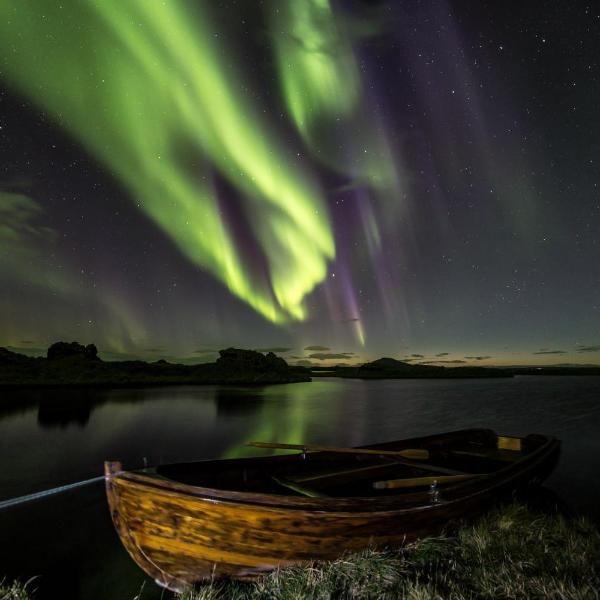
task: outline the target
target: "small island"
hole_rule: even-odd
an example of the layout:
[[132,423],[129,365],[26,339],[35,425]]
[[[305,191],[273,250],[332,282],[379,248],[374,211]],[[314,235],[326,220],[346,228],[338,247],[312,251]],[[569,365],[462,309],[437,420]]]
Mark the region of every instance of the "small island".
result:
[[176,364],[161,360],[151,363],[139,360],[121,361],[101,361],[94,343],[84,346],[76,342],[57,342],[49,346],[46,357],[29,357],[0,347],[0,387],[28,387],[71,386],[114,387],[153,385],[187,385],[212,384],[257,385],[302,382],[310,381],[310,371],[303,367],[289,366],[285,360],[270,352],[265,354],[256,351],[232,348],[220,350],[217,362],[192,365]]
[[316,367],[312,369],[311,373],[313,377],[323,376],[347,378],[376,379],[423,378],[479,378],[512,377],[513,373],[507,370],[496,368],[469,366],[448,368],[440,366],[412,364],[391,358],[381,358],[374,361],[357,366]]

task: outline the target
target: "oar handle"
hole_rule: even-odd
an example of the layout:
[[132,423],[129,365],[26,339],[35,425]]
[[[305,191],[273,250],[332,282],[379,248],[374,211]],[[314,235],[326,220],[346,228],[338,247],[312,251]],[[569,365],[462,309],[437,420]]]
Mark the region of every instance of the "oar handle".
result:
[[310,444],[291,444],[275,442],[269,442],[251,441],[246,443],[247,446],[262,448],[287,449],[317,452],[327,452],[357,454],[384,455],[400,457],[412,459],[429,459],[429,452],[425,449],[406,449],[394,451],[392,450],[381,450],[366,448],[347,448],[333,447]]

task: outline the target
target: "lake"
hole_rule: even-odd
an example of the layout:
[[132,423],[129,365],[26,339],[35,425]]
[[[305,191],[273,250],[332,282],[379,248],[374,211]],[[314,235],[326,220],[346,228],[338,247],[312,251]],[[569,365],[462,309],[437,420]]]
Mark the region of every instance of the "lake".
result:
[[[471,427],[490,427],[501,433],[521,435],[538,432],[556,436],[564,442],[561,462],[547,483],[574,512],[600,520],[600,377],[521,376],[510,379],[438,380],[384,380],[368,381],[325,378],[306,383],[254,388],[208,386],[102,390],[3,390],[0,405],[0,501],[100,475],[104,459],[120,459],[128,469],[150,464],[262,454],[260,450],[243,447],[250,440],[318,443],[340,446],[359,445]],[[102,482],[0,511],[0,577],[33,578],[39,600],[52,597],[97,599],[132,600],[144,584],[143,599],[161,598],[161,590],[146,578],[124,551],[112,526],[105,500]]]

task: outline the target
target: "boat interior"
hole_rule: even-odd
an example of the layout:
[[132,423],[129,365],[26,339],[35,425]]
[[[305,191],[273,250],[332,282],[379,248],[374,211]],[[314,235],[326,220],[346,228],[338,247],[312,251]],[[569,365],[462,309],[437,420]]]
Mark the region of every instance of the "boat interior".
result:
[[244,492],[276,494],[290,496],[328,497],[359,497],[407,494],[435,494],[438,488],[448,489],[477,483],[522,460],[548,442],[548,438],[540,435],[531,435],[524,438],[500,436],[488,429],[473,429],[423,438],[393,442],[337,451],[300,451],[292,454],[252,458],[219,460],[158,466],[155,472],[158,476],[181,483],[208,488]]

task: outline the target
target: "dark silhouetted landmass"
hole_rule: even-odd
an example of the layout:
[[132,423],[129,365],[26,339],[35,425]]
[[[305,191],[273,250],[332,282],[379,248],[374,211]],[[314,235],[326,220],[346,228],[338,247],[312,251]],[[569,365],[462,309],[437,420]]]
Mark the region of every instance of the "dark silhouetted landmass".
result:
[[600,366],[592,365],[572,365],[532,366],[487,367],[471,366],[449,367],[409,363],[391,358],[384,357],[363,365],[355,366],[340,365],[328,367],[312,367],[311,372],[313,377],[337,377],[369,379],[426,378],[479,378],[512,377],[516,375],[532,375],[536,376],[551,375],[569,376],[574,375],[600,376]]
[[68,342],[56,342],[49,347],[47,353],[47,360],[58,360],[66,358],[78,358],[90,360],[99,360],[97,355],[98,353],[96,346],[91,344],[84,346],[76,342],[66,343]]
[[339,366],[327,368],[323,367],[312,368],[312,376],[333,376],[347,378],[374,379],[421,378],[477,378],[500,377],[511,377],[512,373],[503,369],[469,366],[448,368],[441,366],[411,364],[391,358],[384,357],[362,365],[353,367]]
[[231,348],[219,351],[220,356],[215,363],[192,365],[175,364],[162,360],[151,363],[140,361],[105,362],[98,357],[96,347],[92,344],[86,346],[76,343],[57,342],[48,349],[47,357],[29,357],[0,347],[0,386],[123,386],[185,384],[234,384],[238,385],[255,384],[286,383],[310,381],[309,371],[302,367],[291,367],[281,358],[270,352],[266,354],[254,351]]
[[511,367],[509,370],[515,375],[534,375],[538,376],[549,375],[593,375],[600,376],[600,366],[590,365],[573,365],[571,366],[553,366],[531,367]]

